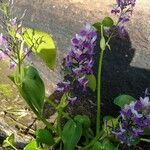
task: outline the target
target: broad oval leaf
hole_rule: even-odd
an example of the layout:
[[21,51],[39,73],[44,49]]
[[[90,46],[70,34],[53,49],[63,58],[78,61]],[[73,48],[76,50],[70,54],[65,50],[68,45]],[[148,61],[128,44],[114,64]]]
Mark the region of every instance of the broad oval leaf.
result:
[[42,114],[44,102],[45,94],[45,87],[43,82],[39,75],[38,71],[32,66],[31,66],[27,68],[23,82],[22,81],[21,93],[23,97],[26,101],[33,111],[35,111],[32,109],[34,109],[40,114]]
[[88,116],[84,115],[78,115],[74,117],[75,122],[77,122],[81,124],[84,130],[85,129],[86,129],[90,127],[91,123],[91,122]]
[[23,150],[40,150],[42,149],[38,148],[36,140],[31,141],[29,144],[27,144]]
[[98,142],[96,142],[90,150],[104,150],[103,147],[102,143]]
[[117,148],[109,139],[105,139],[103,142],[103,149],[106,150],[117,150]]
[[105,17],[102,22],[103,26],[110,27],[111,27],[115,24],[114,23],[113,19],[109,17]]
[[44,129],[38,129],[36,132],[36,140],[38,144],[43,143],[43,144],[50,145],[50,146],[54,144],[54,140],[50,132]]
[[101,22],[97,22],[92,25],[98,30],[96,31],[101,31],[101,27],[102,23]]
[[94,75],[87,75],[86,77],[88,80],[88,86],[94,93],[96,89],[96,79]]
[[76,121],[70,120],[65,124],[65,125],[63,129],[62,136],[62,140],[64,144],[64,150],[74,150],[75,148],[75,147],[79,141],[81,137],[82,133],[82,125],[78,123],[74,122]]
[[33,52],[37,55],[47,64],[50,69],[54,69],[56,58],[56,47],[51,35],[45,32],[44,32],[37,30],[29,28],[23,28],[24,33],[22,38],[28,47],[32,49]]
[[129,95],[121,95],[117,97],[114,99],[114,104],[115,104],[121,108],[122,108],[126,105],[130,104],[131,102],[137,100],[135,98]]

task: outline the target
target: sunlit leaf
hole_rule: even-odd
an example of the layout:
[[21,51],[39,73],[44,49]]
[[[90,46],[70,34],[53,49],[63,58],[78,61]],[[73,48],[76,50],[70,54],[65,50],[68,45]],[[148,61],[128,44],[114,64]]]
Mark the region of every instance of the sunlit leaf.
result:
[[37,55],[47,64],[50,69],[54,69],[56,58],[56,47],[54,43],[54,40],[53,40],[51,35],[45,32],[44,32],[37,30],[29,28],[24,28],[24,32],[23,39],[27,46],[32,49],[33,52]]
[[31,141],[29,144],[27,144],[24,149],[25,150],[41,150],[43,149],[38,148],[36,140]]

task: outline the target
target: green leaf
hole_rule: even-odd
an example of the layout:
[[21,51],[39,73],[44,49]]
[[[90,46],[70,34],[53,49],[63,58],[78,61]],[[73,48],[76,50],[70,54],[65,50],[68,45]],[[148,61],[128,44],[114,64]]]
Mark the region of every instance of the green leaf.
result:
[[115,104],[120,107],[122,108],[126,105],[127,105],[136,100],[136,99],[129,95],[122,95],[118,96],[118,97],[114,99],[114,104]]
[[84,115],[78,115],[74,117],[74,121],[80,123],[82,125],[83,129],[86,129],[90,127],[91,123],[91,122],[88,116]]
[[74,150],[75,148],[75,147],[79,141],[81,137],[82,133],[82,128],[81,124],[74,122],[76,121],[70,120],[65,124],[65,125],[63,129],[62,135],[62,139],[64,144],[64,150]]
[[35,110],[40,114],[42,114],[44,102],[45,94],[45,89],[44,84],[41,78],[40,77],[38,71],[33,67],[31,66],[27,68],[26,73],[24,79],[22,83],[22,86],[21,93],[23,97],[26,101],[33,111],[35,111]]
[[48,131],[44,129],[38,129],[36,132],[36,139],[37,143],[40,143],[38,144],[42,143],[47,145],[51,145],[50,146],[54,144],[54,140],[52,136],[49,131]]
[[103,149],[106,150],[117,150],[117,148],[109,139],[105,139],[103,142]]
[[94,93],[96,89],[96,79],[94,75],[87,75],[86,77],[88,80],[88,86]]
[[42,149],[38,148],[36,140],[31,141],[29,144],[27,144],[24,149],[25,150],[40,150]]
[[56,58],[56,48],[54,42],[54,40],[53,40],[51,35],[45,32],[44,32],[37,30],[29,28],[24,28],[24,34],[22,38],[28,47],[32,49],[33,52],[37,55],[47,64],[50,69],[54,69]]
[[102,23],[101,22],[97,22],[92,25],[98,30],[96,31],[101,31],[101,27]]
[[150,128],[146,127],[144,129],[144,135],[150,135]]
[[15,142],[15,138],[14,134],[11,134],[10,136],[6,138],[3,142],[2,147],[6,148],[7,147],[13,147],[13,146]]
[[92,150],[103,150],[103,146],[102,143],[98,142],[96,142],[91,149]]
[[105,17],[102,22],[103,26],[110,27],[112,27],[114,24],[114,20],[113,22],[112,18],[108,17]]

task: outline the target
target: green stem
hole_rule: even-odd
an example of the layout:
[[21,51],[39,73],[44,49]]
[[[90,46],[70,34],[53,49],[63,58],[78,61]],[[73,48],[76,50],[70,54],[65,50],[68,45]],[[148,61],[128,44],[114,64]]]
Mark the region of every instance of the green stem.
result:
[[145,142],[150,143],[150,139],[140,138],[141,141]]
[[46,125],[46,127],[53,131],[57,131],[56,130],[52,125],[50,122],[49,122],[44,118],[40,116],[37,117]]
[[60,136],[52,147],[53,147],[53,148],[57,146],[61,141],[61,137]]
[[9,142],[8,143],[10,146],[11,147],[15,150],[18,150],[16,147]]
[[61,122],[62,112],[60,111],[58,111],[57,123],[57,127],[59,135],[61,136],[62,132],[61,126]]
[[100,129],[100,119],[101,105],[101,80],[102,70],[102,66],[103,60],[104,52],[102,49],[100,56],[99,62],[98,73],[98,78],[97,76],[98,81],[97,86],[97,110],[96,125],[96,135],[99,135]]

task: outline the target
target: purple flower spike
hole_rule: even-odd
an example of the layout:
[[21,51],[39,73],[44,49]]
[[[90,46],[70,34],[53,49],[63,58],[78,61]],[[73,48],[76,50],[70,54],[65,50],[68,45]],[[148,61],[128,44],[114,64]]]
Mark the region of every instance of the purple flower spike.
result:
[[144,129],[147,128],[145,127],[150,128],[150,100],[148,96],[147,98],[147,93],[148,91],[146,89],[146,97],[142,98],[141,98],[138,100],[134,101],[128,105],[125,106],[121,111],[121,116],[120,123],[117,128],[112,131],[112,135],[113,134],[122,142],[120,143],[125,143],[128,145],[133,145],[136,140],[142,135],[144,135]]
[[86,26],[78,33],[80,34],[75,34],[75,35],[71,40],[71,46],[69,54],[68,54],[64,60],[64,67],[68,72],[64,80],[69,79],[69,83],[70,82],[66,87],[64,82],[57,83],[57,92],[62,93],[67,92],[71,94],[69,99],[71,104],[74,104],[78,98],[73,95],[77,95],[76,94],[74,90],[79,88],[80,92],[83,92],[87,90],[87,88],[88,81],[85,77],[85,76],[93,73],[94,59],[94,49],[96,45],[97,34],[95,30],[90,24],[86,24]]
[[125,37],[126,34],[124,33],[126,33],[124,29],[124,27],[125,23],[129,21],[132,15],[133,9],[135,5],[136,1],[137,0],[116,0],[117,4],[115,5],[114,6],[111,11],[111,13],[116,14],[114,15],[118,14],[120,16],[117,22],[117,26],[116,27],[118,34],[119,37],[121,38]]

